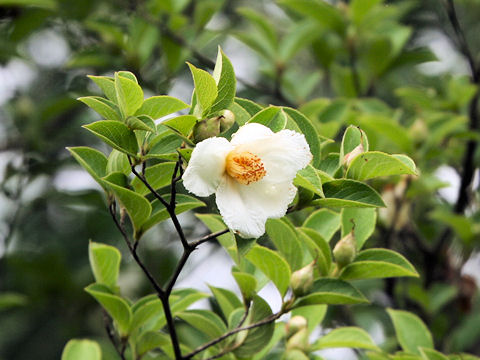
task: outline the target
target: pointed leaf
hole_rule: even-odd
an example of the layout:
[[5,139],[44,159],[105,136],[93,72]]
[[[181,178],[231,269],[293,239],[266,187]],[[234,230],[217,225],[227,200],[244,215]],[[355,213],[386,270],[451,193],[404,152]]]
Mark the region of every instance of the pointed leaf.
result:
[[292,271],[295,271],[302,267],[303,263],[303,249],[294,230],[282,220],[278,219],[269,219],[266,223],[266,232],[272,241],[278,251],[288,263]]
[[287,262],[273,251],[265,247],[263,247],[255,244],[245,257],[258,268],[272,281],[279,291],[282,297],[284,296],[289,286],[291,271]]
[[196,116],[190,115],[184,115],[176,117],[166,120],[162,122],[162,125],[166,126],[171,129],[177,131],[184,136],[188,136],[198,120]]
[[105,244],[90,242],[89,245],[89,260],[91,268],[95,278],[96,283],[108,286],[112,292],[116,292],[119,270],[121,259],[121,253],[117,248]]
[[256,294],[257,283],[256,279],[253,275],[246,273],[233,271],[232,274],[236,282],[239,287],[243,297],[247,301],[251,301]]
[[130,163],[129,163],[127,155],[115,149],[113,149],[108,158],[107,167],[106,165],[106,170],[108,174],[116,172],[120,172],[126,175],[130,175],[131,171]]
[[358,180],[365,180],[377,177],[383,176],[400,175],[404,174],[417,175],[414,162],[411,159],[404,155],[390,155],[385,153],[374,151],[376,152],[368,152],[361,154],[354,158],[349,167],[346,174],[346,177]]
[[407,311],[388,309],[387,311],[393,323],[398,341],[403,350],[412,354],[420,354],[420,347],[431,349],[434,349],[432,336],[429,330],[420,318],[416,315]]
[[209,287],[217,302],[221,309],[225,319],[229,319],[230,314],[236,309],[244,307],[242,303],[234,293],[226,289],[219,288],[210,286]]
[[299,238],[307,247],[313,260],[316,260],[316,266],[319,270],[320,274],[325,276],[329,274],[332,262],[331,251],[330,247],[327,241],[324,240],[318,232],[312,229],[304,227],[298,229]]
[[124,117],[125,118],[131,115],[134,115],[137,110],[142,106],[143,100],[143,91],[141,87],[134,81],[128,78],[122,76],[117,72],[115,75],[115,85],[116,95],[119,107]]
[[321,180],[317,170],[313,166],[309,165],[303,169],[298,172],[294,181],[294,185],[302,187],[313,192],[321,197],[324,197]]
[[189,107],[189,106],[182,101],[173,97],[169,96],[153,96],[145,100],[140,108],[136,111],[136,115],[146,115],[155,120],[167,115],[174,113]]
[[268,127],[274,132],[277,132],[284,129],[286,125],[287,121],[285,114],[280,107],[273,106],[269,106],[255,114],[247,123],[258,123]]
[[133,131],[129,129],[126,125],[120,122],[112,120],[103,120],[82,126],[100,138],[109,145],[118,150],[133,156],[136,156],[138,148],[137,140]]
[[219,316],[212,312],[211,311],[195,309],[196,310],[188,310],[178,313],[177,312],[177,316],[188,323],[195,328],[201,332],[207,335],[210,339],[214,339],[221,336],[227,331],[226,327],[224,323]]
[[103,92],[107,97],[109,99],[114,103],[117,104],[117,100],[115,86],[114,79],[110,77],[100,76],[95,76],[89,75],[88,77],[93,81],[96,83],[96,84]]
[[[146,168],[145,173],[145,177],[147,181],[153,189],[157,190],[161,188],[171,184],[173,173],[175,169],[176,163],[172,162],[164,162]],[[150,191],[137,176],[132,180],[131,185],[135,191],[141,195],[146,195],[150,193]]]
[[368,139],[364,131],[354,125],[350,125],[345,131],[343,136],[341,145],[340,149],[339,166],[343,165],[344,157],[349,153],[354,150],[357,146],[362,145],[365,152],[368,151],[369,147]]
[[[207,112],[214,102],[218,95],[217,86],[214,78],[207,72],[203,70],[199,69],[188,63],[187,63],[190,68],[193,78],[195,86],[195,94],[197,101],[197,106],[200,106],[200,109],[197,114],[201,116]],[[196,113],[193,115],[197,115]]]
[[210,110],[210,114],[229,108],[235,98],[236,88],[236,79],[233,67],[230,61],[220,48],[219,48],[213,76],[217,85],[217,90],[218,94]]
[[81,97],[76,99],[84,103],[106,119],[113,120],[121,120],[120,115],[117,113],[116,106],[113,102],[108,100],[101,97],[93,96],[87,97]]
[[363,183],[357,181],[344,179],[340,179],[332,181],[323,184],[323,190],[325,195],[325,199],[319,199],[312,202],[315,204],[330,207],[386,207],[380,195],[371,187]]
[[80,165],[104,188],[106,188],[101,179],[106,175],[107,159],[104,154],[99,151],[92,148],[86,147],[70,147],[72,148],[67,148]]
[[374,343],[369,334],[363,329],[356,327],[341,327],[333,330],[316,341],[312,346],[312,351],[329,348],[341,348],[343,347],[376,350],[380,350]]
[[357,289],[347,282],[338,279],[326,278],[315,281],[312,289],[308,295],[300,299],[296,302],[295,307],[299,307],[308,305],[325,304],[337,305],[346,304],[368,303],[368,301]]
[[156,127],[154,121],[149,116],[143,115],[140,115],[136,116],[131,116],[127,118],[126,123],[126,124],[130,129],[135,130],[148,131],[154,133],[156,132]]

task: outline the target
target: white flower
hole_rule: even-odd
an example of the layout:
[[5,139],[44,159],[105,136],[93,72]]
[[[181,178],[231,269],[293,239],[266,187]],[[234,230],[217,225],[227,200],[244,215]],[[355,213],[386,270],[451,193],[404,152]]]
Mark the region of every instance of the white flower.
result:
[[198,143],[193,152],[187,168],[183,176],[184,187],[190,192],[203,197],[216,193],[216,203],[221,215],[228,227],[246,238],[259,237],[265,232],[265,223],[268,218],[279,218],[285,215],[288,205],[293,201],[297,190],[293,183],[296,173],[311,161],[312,155],[304,136],[292,130],[284,130],[274,133],[268,128],[260,124],[253,123],[242,126],[233,136],[231,141],[220,137],[213,137]]

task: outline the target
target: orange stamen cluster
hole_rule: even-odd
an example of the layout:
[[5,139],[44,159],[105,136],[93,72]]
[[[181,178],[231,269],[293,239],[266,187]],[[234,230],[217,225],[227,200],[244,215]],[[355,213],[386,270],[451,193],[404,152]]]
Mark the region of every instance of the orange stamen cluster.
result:
[[246,185],[261,180],[266,175],[266,171],[262,162],[258,156],[247,151],[240,152],[233,150],[226,156],[226,171],[228,175],[235,179],[240,183]]

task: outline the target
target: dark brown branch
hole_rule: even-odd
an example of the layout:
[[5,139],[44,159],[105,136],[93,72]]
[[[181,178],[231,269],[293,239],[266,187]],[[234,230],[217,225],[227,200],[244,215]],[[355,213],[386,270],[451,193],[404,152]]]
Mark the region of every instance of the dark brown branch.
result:
[[190,246],[195,248],[202,244],[219,236],[220,236],[229,232],[229,228],[222,230],[205,236],[197,240],[192,242],[189,244]]

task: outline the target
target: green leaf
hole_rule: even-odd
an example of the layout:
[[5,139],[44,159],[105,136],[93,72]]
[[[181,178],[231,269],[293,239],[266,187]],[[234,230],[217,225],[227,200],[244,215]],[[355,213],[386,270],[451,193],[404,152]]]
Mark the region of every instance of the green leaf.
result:
[[282,220],[278,219],[269,219],[266,223],[266,232],[279,252],[288,263],[292,271],[295,271],[302,267],[303,263],[303,249],[294,230]]
[[380,4],[384,0],[353,0],[350,6],[353,20],[357,25],[361,23],[366,16],[371,10],[375,8],[376,5]]
[[191,64],[187,63],[191,71],[193,77],[195,88],[195,96],[197,101],[197,105],[200,109],[193,114],[201,116],[207,113],[211,106],[212,106],[218,95],[217,86],[214,78],[207,72],[203,70],[197,68]]
[[104,244],[93,242],[89,242],[89,258],[90,266],[94,275],[96,283],[105,285],[110,288],[112,292],[117,292],[117,283],[121,259],[121,253],[117,248]]
[[258,112],[262,110],[262,107],[256,103],[248,99],[247,99],[236,97],[234,101],[250,114],[250,116],[253,116]]
[[25,295],[19,293],[2,291],[0,294],[0,312],[15,307],[27,305],[28,301],[28,297]]
[[349,167],[346,174],[346,177],[357,180],[365,180],[382,176],[386,176],[408,174],[415,175],[417,174],[414,162],[411,159],[404,155],[391,155],[381,152],[375,151],[373,152],[366,152],[361,154],[354,158]]
[[445,355],[433,349],[426,348],[420,347],[419,349],[423,360],[448,360],[449,358]]
[[344,179],[340,179],[332,181],[323,184],[323,190],[325,195],[325,199],[317,199],[311,203],[328,207],[386,207],[380,195],[371,187],[363,183],[357,181]]
[[210,114],[229,108],[232,104],[234,100],[236,91],[236,79],[233,67],[229,59],[228,58],[219,47],[215,68],[213,73],[213,77],[217,85],[217,90],[218,94],[210,109]]
[[286,63],[290,60],[303,48],[308,45],[315,40],[317,33],[318,29],[318,25],[314,21],[307,19],[307,20],[296,23],[294,27],[289,31],[285,35],[282,40],[280,44],[279,52],[279,58],[282,62]]
[[195,328],[209,337],[209,339],[214,339],[224,334],[227,330],[225,324],[219,316],[212,312],[207,310],[202,310],[197,309],[193,310],[188,310],[175,314],[180,318],[188,323]]
[[294,181],[294,185],[302,187],[313,192],[321,197],[325,197],[324,196],[322,188],[322,183],[319,175],[316,169],[312,165],[307,165],[307,167],[303,169],[298,172]]
[[270,106],[255,114],[247,123],[258,123],[268,127],[274,132],[277,132],[284,129],[287,123],[287,119],[284,112],[278,107],[274,106]]
[[[145,173],[145,177],[147,181],[153,189],[157,190],[161,188],[171,184],[173,173],[175,169],[176,163],[172,162],[164,162],[146,168]],[[150,193],[150,191],[137,176],[132,180],[131,185],[135,191],[141,195],[146,195]]]
[[267,40],[269,48],[276,49],[278,41],[276,31],[273,25],[267,20],[265,16],[254,10],[246,7],[242,7],[235,10],[239,13],[239,14],[248,19],[259,31],[263,35],[263,39]]
[[252,275],[247,273],[232,271],[232,275],[236,282],[239,287],[243,297],[247,301],[251,301],[256,294],[257,283],[256,278]]
[[[143,233],[155,225],[162,221],[166,220],[170,218],[169,214],[165,207],[156,199],[151,203],[152,209],[151,214],[148,218],[143,224],[141,228]],[[176,194],[176,205],[175,212],[177,215],[186,211],[200,207],[205,206],[205,203],[193,197],[187,195],[181,194]],[[168,204],[170,200],[170,195],[164,197]]]
[[159,317],[163,315],[163,306],[161,302],[158,298],[153,299],[153,300],[143,303],[140,305],[136,305],[136,303],[132,309],[133,311],[133,317],[130,326],[129,332],[133,333],[142,326],[149,321],[156,317]]
[[153,350],[153,349],[171,344],[171,341],[168,335],[155,331],[146,331],[139,337],[137,341],[136,348],[138,355],[141,356],[149,351]]
[[160,124],[157,128],[157,134],[150,142],[148,151],[144,158],[157,158],[167,160],[178,160],[178,155],[177,151],[183,142],[183,140],[171,130],[167,128]]
[[[275,327],[274,321],[248,331],[248,334],[242,343],[242,345],[235,350],[234,353],[238,358],[249,358],[257,353],[269,342],[273,335]],[[256,323],[272,315],[272,311],[268,303],[259,296],[254,296],[252,305],[249,316],[245,325]]]
[[91,96],[87,97],[81,97],[76,99],[84,103],[106,119],[115,120],[122,120],[116,110],[117,109],[116,105],[112,102],[104,98],[95,96]]
[[106,171],[108,174],[116,172],[120,172],[128,176],[131,172],[131,167],[127,155],[115,149],[113,149],[108,158],[106,169]]
[[312,165],[317,168],[319,167],[321,160],[321,150],[319,138],[318,134],[316,130],[309,119],[303,114],[297,110],[292,108],[284,107],[282,108],[288,116],[289,120],[292,120],[300,130],[305,136],[307,143],[309,144],[310,150],[313,156]]
[[93,81],[94,81],[99,88],[100,88],[107,97],[109,99],[114,103],[117,104],[117,100],[114,79],[110,77],[100,76],[95,76],[89,75],[88,77]]
[[354,234],[357,245],[357,250],[361,249],[366,241],[372,234],[375,229],[377,214],[376,208],[344,208],[341,212],[341,236],[342,238],[352,231],[354,227]]
[[249,261],[263,272],[275,285],[279,291],[282,297],[285,295],[289,285],[291,273],[288,263],[275,252],[265,247],[264,247],[255,244],[246,256]]
[[433,344],[432,335],[421,319],[416,315],[407,311],[388,309],[387,311],[393,323],[398,340],[403,350],[412,354],[420,354],[420,347],[432,349],[434,348]]
[[118,326],[118,330],[121,336],[125,336],[129,334],[129,329],[132,318],[132,314],[128,303],[122,298],[109,292],[108,288],[103,285],[97,284],[91,284],[84,290],[96,299],[109,314]]
[[365,303],[369,301],[354,287],[349,283],[342,280],[329,278],[325,278],[315,281],[310,294],[300,299],[295,303],[295,307],[299,307],[309,305],[324,304],[337,305],[350,304]]
[[374,343],[369,334],[363,329],[356,327],[341,327],[333,330],[316,341],[312,346],[311,350],[314,351],[329,348],[339,348],[343,347],[376,350],[380,350]]
[[364,151],[368,151],[369,147],[367,135],[362,130],[355,126],[351,125],[345,130],[343,137],[340,149],[339,165],[341,166],[343,163],[345,155],[346,155],[352,151],[361,144],[363,145]]
[[219,288],[208,285],[217,302],[225,318],[225,319],[229,319],[230,314],[236,309],[244,307],[242,303],[234,293],[226,289]]
[[126,125],[120,122],[112,120],[103,120],[82,126],[100,138],[106,143],[115,149],[133,156],[136,156],[138,149],[137,139],[133,131],[129,129]]
[[[240,260],[237,249],[237,244],[235,240],[235,236],[231,231],[225,234],[218,237],[217,238],[218,241],[236,263],[238,263]],[[214,214],[196,214],[195,216],[204,223],[211,232],[217,232],[226,229],[227,227],[224,223],[221,216]]]
[[396,277],[405,276],[418,277],[419,275],[413,266],[401,255],[391,250],[383,249],[369,249],[360,252],[357,256],[354,261],[345,267],[340,274],[340,278],[347,280],[359,279],[376,278]]
[[330,246],[318,232],[312,229],[308,228],[299,228],[298,230],[299,238],[307,247],[313,260],[316,260],[316,265],[321,275],[327,275],[329,274],[332,262]]
[[143,91],[141,87],[134,81],[132,79],[121,76],[119,73],[115,73],[115,84],[116,96],[120,110],[125,118],[131,115],[134,115],[137,110],[142,106],[143,102]]
[[106,174],[107,163],[107,159],[105,155],[99,151],[88,147],[71,147],[67,149],[77,161],[94,179],[98,183],[105,189],[102,179]]
[[65,346],[62,353],[61,360],[82,360],[86,359],[93,360],[102,360],[102,352],[100,347],[97,342],[90,340],[85,340],[71,339]]
[[302,226],[308,228],[310,228],[318,232],[322,236],[328,243],[330,240],[340,227],[340,215],[336,212],[326,209],[320,209],[312,213],[304,222]]
[[140,235],[139,229],[142,229],[142,225],[148,220],[150,220],[150,216],[152,212],[152,206],[148,200],[144,197],[130,190],[123,187],[117,185],[111,182],[105,181],[106,185],[110,188],[118,199],[120,203],[126,210],[132,222],[136,235]]
[[198,120],[196,116],[190,115],[183,115],[176,117],[163,121],[162,124],[163,125],[178,132],[184,136],[188,136],[191,131]]
[[327,312],[328,306],[323,304],[321,305],[317,305],[303,306],[292,310],[292,317],[297,316],[302,316],[309,320],[307,322],[308,330],[309,334],[322,322]]
[[140,115],[136,116],[129,116],[126,121],[126,125],[131,129],[133,130],[137,130],[148,131],[154,133],[156,132],[156,127],[154,121],[149,116],[143,115]]
[[161,118],[165,116],[179,111],[189,107],[189,106],[182,101],[173,97],[169,96],[153,96],[145,100],[140,108],[136,111],[136,115],[146,115],[155,120]]
[[276,323],[275,324],[275,329],[273,334],[269,342],[250,359],[253,360],[263,360],[267,358],[267,354],[269,354],[272,349],[281,341],[281,339],[285,337],[285,324],[282,322],[278,322]]

